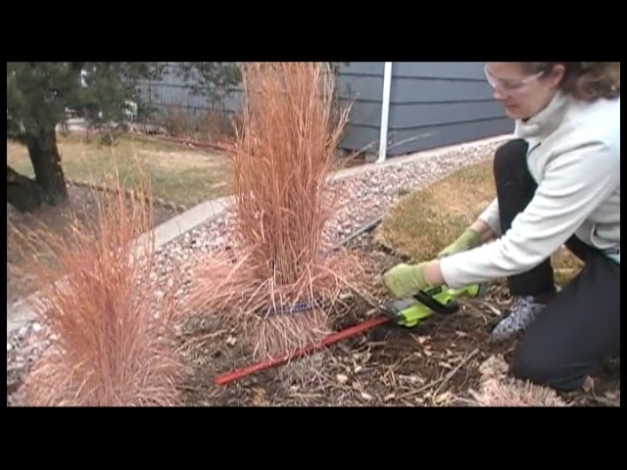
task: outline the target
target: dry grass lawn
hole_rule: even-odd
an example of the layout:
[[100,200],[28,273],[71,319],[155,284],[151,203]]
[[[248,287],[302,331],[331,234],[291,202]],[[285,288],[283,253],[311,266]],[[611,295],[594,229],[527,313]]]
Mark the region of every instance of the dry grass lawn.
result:
[[[493,198],[495,194],[495,190],[492,173],[492,162],[490,161],[463,168],[428,188],[410,193],[388,214],[377,230],[376,238],[379,243],[412,260],[421,261],[435,258],[439,251],[454,240],[480,213]],[[576,274],[581,266],[580,261],[564,248],[552,257],[557,283],[562,285]]]
[[[67,178],[80,181],[107,184],[111,177],[110,156],[114,153],[120,176],[125,187],[134,187],[137,183],[136,165],[134,159],[138,159],[151,177],[155,197],[163,199],[169,202],[191,206],[206,200],[227,195],[230,189],[231,168],[229,162],[225,156],[197,149],[187,150],[178,145],[158,142],[149,142],[128,136],[124,137],[113,147],[99,145],[97,137],[88,142],[84,136],[72,135],[67,137],[59,136],[58,144]],[[26,175],[33,176],[33,170],[25,147],[15,143],[7,142],[7,159],[9,165]]]

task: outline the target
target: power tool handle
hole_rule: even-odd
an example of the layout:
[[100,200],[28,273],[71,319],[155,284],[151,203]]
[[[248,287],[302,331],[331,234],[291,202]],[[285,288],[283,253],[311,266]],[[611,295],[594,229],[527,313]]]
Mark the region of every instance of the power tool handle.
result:
[[444,314],[449,314],[456,313],[459,309],[459,305],[454,300],[447,304],[443,304],[431,296],[422,291],[420,291],[413,296],[422,303],[432,310],[437,313]]

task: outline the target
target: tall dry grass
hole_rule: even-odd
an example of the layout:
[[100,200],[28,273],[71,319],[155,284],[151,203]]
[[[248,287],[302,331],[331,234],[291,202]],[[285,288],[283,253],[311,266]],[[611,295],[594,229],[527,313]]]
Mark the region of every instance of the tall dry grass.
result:
[[[34,312],[54,339],[51,346],[37,362],[25,382],[25,402],[32,406],[162,406],[178,404],[177,384],[183,369],[170,334],[173,320],[178,311],[175,295],[178,285],[160,280],[154,254],[154,238],[149,234],[153,224],[152,204],[146,204],[145,197],[151,194],[149,178],[142,178],[139,185],[130,197],[125,196],[112,160],[112,166],[115,176],[109,183],[118,191],[114,194],[94,193],[95,209],[89,218],[74,214],[65,232],[38,229],[22,235],[38,250],[45,246],[54,254],[54,263],[43,262],[33,255],[25,268],[43,289]],[[144,238],[137,243],[131,243],[143,234]]]
[[459,400],[471,406],[482,407],[564,407],[569,406],[554,390],[524,381],[515,379],[508,374],[508,365],[502,356],[496,355],[490,357],[480,365],[479,370],[481,377],[478,389],[469,391],[471,398]]
[[485,407],[564,407],[568,406],[556,392],[548,388],[521,381],[492,379],[482,384],[480,391],[471,391],[470,393],[473,399],[469,403],[474,406]]
[[[334,153],[347,121],[348,109],[338,112],[334,104],[334,77],[326,63],[277,63],[247,63],[242,65],[244,103],[236,124],[236,136],[222,145],[232,157],[234,173],[235,215],[234,238],[235,249],[231,259],[216,254],[200,268],[196,276],[199,281],[196,302],[198,306],[212,311],[236,314],[255,346],[255,355],[260,356],[289,353],[295,349],[318,339],[328,332],[326,308],[339,291],[344,274],[355,267],[343,256],[332,256],[323,249],[323,229],[333,213],[338,194],[327,189],[326,182],[335,162]],[[291,313],[299,302],[303,309],[299,312]]]

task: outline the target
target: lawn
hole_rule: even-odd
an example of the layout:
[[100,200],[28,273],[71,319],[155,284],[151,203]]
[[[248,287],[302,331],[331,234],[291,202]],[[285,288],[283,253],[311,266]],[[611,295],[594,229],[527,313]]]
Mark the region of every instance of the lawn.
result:
[[[131,136],[125,136],[113,147],[99,145],[97,137],[88,143],[84,136],[75,134],[67,137],[59,137],[58,145],[67,179],[104,185],[111,176],[110,160],[114,156],[123,184],[127,187],[132,187],[136,180],[135,160],[139,161],[152,178],[154,196],[179,205],[192,206],[206,200],[226,195],[229,189],[230,167],[227,158],[222,155],[203,150],[185,148],[180,145],[167,143],[147,141]],[[18,144],[7,142],[7,163],[21,173],[32,176],[33,172],[26,148]]]

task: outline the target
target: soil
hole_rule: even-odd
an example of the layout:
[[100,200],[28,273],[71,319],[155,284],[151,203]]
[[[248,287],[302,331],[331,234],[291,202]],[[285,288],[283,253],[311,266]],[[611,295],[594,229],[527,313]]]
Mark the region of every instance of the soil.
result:
[[[72,216],[77,216],[81,221],[89,223],[91,219],[90,215],[95,214],[96,201],[93,190],[79,186],[68,186],[69,200],[63,207],[45,208],[35,215],[24,214],[20,213],[11,207],[7,205],[7,225],[10,225],[18,231],[33,230],[43,227],[56,233],[63,233],[67,228],[68,222]],[[9,229],[6,234],[8,238],[7,251],[7,299],[8,303],[12,303],[36,291],[36,286],[28,276],[20,271],[26,258],[35,254],[31,247],[25,250],[25,245],[19,242],[19,237]],[[179,214],[174,210],[157,205],[154,210],[154,225],[156,226]],[[99,193],[99,197],[104,197],[104,193]],[[19,245],[20,249],[15,248]]]
[[[501,355],[508,361],[520,337],[501,342],[491,341],[488,333],[489,325],[497,318],[494,309],[504,309],[509,300],[503,284],[493,286],[485,298],[462,301],[460,312],[449,316],[433,316],[412,329],[386,324],[336,344],[321,352],[296,360],[289,364],[262,371],[226,385],[214,385],[213,380],[219,375],[253,363],[235,327],[216,326],[210,319],[198,319],[187,325],[182,336],[191,375],[183,391],[186,406],[421,406],[456,405],[455,397],[467,397],[468,390],[477,388],[481,377],[479,366],[491,356]],[[606,397],[616,398],[620,385],[620,362],[611,364],[594,379],[594,390],[570,395],[568,402],[584,406],[617,406]],[[379,251],[368,234],[353,243],[352,249],[361,254],[364,262],[372,263],[372,273],[376,275],[399,260]],[[347,300],[341,322],[336,322],[335,329],[343,329],[375,315],[370,304],[357,295]]]

